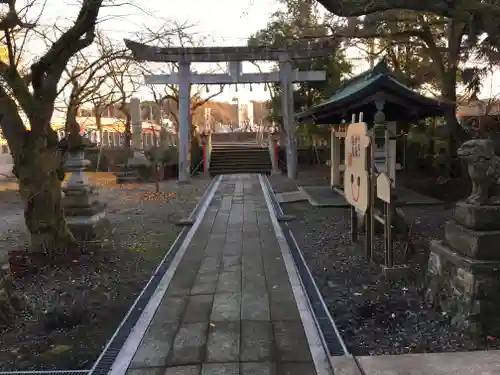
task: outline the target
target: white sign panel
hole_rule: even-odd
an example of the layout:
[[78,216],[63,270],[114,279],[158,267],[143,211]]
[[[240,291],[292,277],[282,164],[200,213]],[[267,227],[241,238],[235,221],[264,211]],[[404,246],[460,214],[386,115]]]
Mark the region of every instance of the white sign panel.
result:
[[367,124],[363,122],[349,124],[345,142],[345,159],[346,167],[344,177],[344,192],[347,202],[362,212],[366,212],[368,208],[369,180],[368,175],[367,154],[370,141]]
[[378,175],[377,180],[377,197],[383,201],[387,203],[390,203],[391,197],[391,181],[390,177],[385,173],[383,172]]

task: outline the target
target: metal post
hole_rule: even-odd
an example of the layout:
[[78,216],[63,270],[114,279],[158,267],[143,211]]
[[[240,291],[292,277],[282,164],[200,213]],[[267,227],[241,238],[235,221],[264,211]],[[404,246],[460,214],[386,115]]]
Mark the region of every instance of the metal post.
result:
[[287,153],[287,173],[289,178],[293,179],[297,179],[297,163],[298,165],[297,151],[296,128],[294,118],[293,92],[292,75],[292,67],[291,60],[286,56],[280,60],[280,81],[282,93],[282,106],[283,124],[287,134],[287,143],[286,147]]
[[393,250],[392,231],[392,210],[391,203],[385,203],[385,208],[386,212],[385,219],[386,234],[385,232],[386,251],[387,255],[386,266],[388,268],[394,268],[394,254]]
[[375,234],[375,220],[374,216],[375,196],[375,180],[376,180],[374,163],[375,153],[376,148],[375,145],[375,132],[372,128],[371,136],[371,140],[369,148],[369,159],[368,163],[369,167],[369,175],[368,179],[369,189],[369,197],[368,208],[365,219],[366,234],[365,239],[365,252],[366,258],[370,261],[372,260],[373,252],[373,245]]
[[331,167],[330,165],[331,173],[331,186],[336,186],[340,185],[340,169],[339,171],[340,157],[339,142],[338,142],[335,129],[331,129],[331,152],[330,159]]
[[280,173],[279,172],[279,150],[278,141],[277,137],[273,137],[272,141],[273,143],[273,155],[275,168],[276,172]]
[[385,267],[389,267],[389,249],[387,239],[387,235],[390,230],[388,227],[387,215],[388,209],[388,204],[384,201],[383,205],[383,209],[384,229],[384,263]]
[[386,127],[384,135],[384,142],[385,150],[384,148],[385,158],[385,169],[388,176],[392,179],[393,179],[393,173],[391,159],[391,155],[390,144],[391,146],[390,137],[390,132],[388,128]]
[[356,243],[358,238],[358,234],[357,230],[358,226],[358,216],[356,210],[354,206],[350,206],[350,216],[351,226],[350,231],[351,243]]
[[178,183],[188,183],[190,178],[190,167],[188,159],[189,145],[189,139],[190,125],[189,121],[190,113],[190,62],[180,62],[179,67],[179,79],[180,77],[179,86],[179,151],[178,170]]

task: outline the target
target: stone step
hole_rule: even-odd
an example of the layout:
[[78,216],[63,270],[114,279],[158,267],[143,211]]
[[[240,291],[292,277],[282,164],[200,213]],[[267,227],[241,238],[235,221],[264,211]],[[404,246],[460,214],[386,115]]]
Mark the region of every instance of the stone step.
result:
[[242,157],[236,158],[211,158],[209,163],[232,164],[256,163],[260,164],[263,163],[271,163],[271,160],[269,156],[265,157],[259,158],[246,158]]
[[236,170],[230,171],[210,170],[210,172],[209,172],[211,176],[215,176],[223,174],[263,174],[270,175],[272,171],[268,170],[257,170],[249,169],[247,170]]

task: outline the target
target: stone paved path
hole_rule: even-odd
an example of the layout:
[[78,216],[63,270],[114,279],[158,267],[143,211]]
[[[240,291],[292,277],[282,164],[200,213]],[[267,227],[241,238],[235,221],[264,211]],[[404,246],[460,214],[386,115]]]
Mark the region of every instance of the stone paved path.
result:
[[177,375],[317,375],[311,353],[278,242],[266,204],[263,192],[257,175],[224,176],[206,213],[178,267],[128,370],[128,375],[158,374]]

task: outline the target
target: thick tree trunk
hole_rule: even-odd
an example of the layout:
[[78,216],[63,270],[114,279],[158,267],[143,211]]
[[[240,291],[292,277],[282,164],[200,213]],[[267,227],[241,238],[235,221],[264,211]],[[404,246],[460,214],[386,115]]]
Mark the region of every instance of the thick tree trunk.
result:
[[15,170],[18,178],[20,194],[24,202],[25,222],[30,234],[30,251],[35,252],[41,252],[51,255],[63,254],[75,247],[76,241],[66,225],[62,203],[61,182],[64,178],[64,173],[61,156],[57,149],[57,135],[50,129],[46,135],[36,135],[28,130],[25,134],[24,140],[20,148],[19,157],[15,158]]
[[452,67],[446,70],[441,78],[441,88],[442,96],[447,102],[455,104],[447,108],[444,113],[444,119],[446,124],[447,134],[447,158],[446,162],[447,168],[446,174],[450,174],[454,168],[453,162],[456,156],[456,152],[462,140],[461,128],[456,117],[456,102],[457,98],[456,93],[456,69]]

